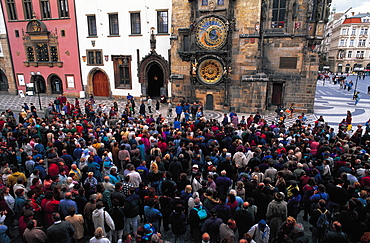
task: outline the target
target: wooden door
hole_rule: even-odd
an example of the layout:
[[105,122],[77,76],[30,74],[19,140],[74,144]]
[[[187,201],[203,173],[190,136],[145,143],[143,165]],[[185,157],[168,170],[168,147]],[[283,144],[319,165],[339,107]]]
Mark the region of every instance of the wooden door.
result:
[[94,96],[109,97],[110,92],[108,91],[110,90],[108,81],[107,77],[103,72],[99,71],[98,71],[94,74],[93,79],[93,90]]
[[213,95],[209,94],[206,96],[206,102],[205,109],[207,110],[211,110],[215,109],[213,107]]
[[271,102],[272,105],[280,105],[282,102],[282,98],[283,84],[281,83],[273,83],[273,88]]

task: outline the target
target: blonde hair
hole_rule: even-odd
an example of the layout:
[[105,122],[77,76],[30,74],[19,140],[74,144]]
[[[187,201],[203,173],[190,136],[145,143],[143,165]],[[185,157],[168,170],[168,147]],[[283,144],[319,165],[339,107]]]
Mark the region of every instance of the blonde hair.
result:
[[191,193],[192,191],[192,186],[191,185],[187,185],[185,188],[185,192],[187,193]]
[[158,171],[158,166],[156,162],[153,162],[151,166],[151,170],[155,173],[158,173],[159,169]]
[[96,228],[96,229],[94,233],[94,235],[96,239],[100,239],[104,237],[104,232],[102,228],[103,227],[100,227]]

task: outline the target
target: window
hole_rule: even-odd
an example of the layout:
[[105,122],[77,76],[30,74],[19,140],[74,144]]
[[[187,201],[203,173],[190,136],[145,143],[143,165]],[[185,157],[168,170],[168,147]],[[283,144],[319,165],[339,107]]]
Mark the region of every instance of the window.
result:
[[87,64],[90,65],[103,65],[102,52],[101,50],[88,50],[87,53]]
[[126,88],[131,89],[131,56],[112,56],[114,68],[115,86],[117,88]]
[[296,69],[297,67],[297,57],[280,57],[280,63],[279,68],[282,69]]
[[349,46],[353,47],[354,45],[354,39],[351,39],[349,43]]
[[119,35],[119,31],[118,18],[118,14],[109,14],[109,34],[112,35]]
[[366,40],[364,39],[360,39],[358,45],[360,47],[364,47],[366,44]]
[[8,13],[8,19],[11,20],[17,20],[17,17],[15,4],[15,0],[6,0],[7,9]]
[[41,0],[40,3],[41,11],[41,15],[43,19],[51,18],[50,17],[50,5],[49,0]]
[[96,20],[95,15],[89,15],[91,16],[87,16],[88,28],[88,36],[97,36]]
[[364,51],[357,51],[356,54],[356,58],[359,59],[363,59],[364,57]]
[[354,28],[352,30],[352,35],[356,35],[356,30],[358,29]]
[[273,0],[272,19],[272,23],[271,27],[274,28],[283,28],[285,25],[285,18],[286,4],[286,0]]
[[40,63],[51,62],[57,62],[59,61],[58,48],[57,46],[49,46],[48,43],[44,42],[45,43],[37,43],[32,46],[28,46],[26,47],[27,59],[28,62],[36,62]]
[[345,55],[345,53],[342,49],[340,52],[339,50],[339,56],[338,54],[339,59],[343,59]]
[[0,57],[3,57],[4,54],[3,53],[2,45],[0,41]]
[[217,0],[217,4],[220,5],[224,5],[224,0]]
[[208,0],[202,0],[202,6],[208,6]]
[[363,22],[370,22],[370,19],[363,19]]
[[348,29],[346,28],[342,29],[341,30],[341,35],[348,35]]
[[188,35],[184,35],[183,38],[183,51],[188,51],[190,50],[189,43],[189,37]]
[[368,29],[364,29],[364,35],[368,35]]
[[338,46],[346,46],[346,41],[348,40],[344,39],[341,39],[340,41],[340,45]]
[[361,29],[360,31],[360,35],[364,35],[364,30],[366,29]]
[[65,30],[61,30],[60,32],[62,37],[65,37],[66,35],[66,31]]
[[350,58],[352,57],[352,51],[348,51],[347,57]]
[[24,16],[25,19],[32,19],[33,17],[32,1],[30,0],[23,0],[23,4]]
[[18,38],[20,37],[19,32],[19,30],[15,30],[15,37]]
[[132,13],[130,14],[131,18],[131,34],[141,34],[141,25],[140,16],[140,12],[136,12],[138,13]]
[[157,11],[157,27],[158,33],[168,33],[168,11]]
[[69,17],[68,0],[58,0],[59,16],[61,18],[67,18]]

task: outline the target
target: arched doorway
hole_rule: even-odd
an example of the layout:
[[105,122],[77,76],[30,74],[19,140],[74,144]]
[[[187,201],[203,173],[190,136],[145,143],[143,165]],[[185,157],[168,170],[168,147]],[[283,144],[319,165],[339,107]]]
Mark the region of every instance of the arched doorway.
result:
[[34,83],[34,87],[35,93],[46,93],[46,86],[44,77],[40,75],[34,75],[33,77],[32,75],[31,82]]
[[205,108],[207,110],[213,110],[214,108],[214,98],[212,94],[208,94],[206,97]]
[[351,68],[350,65],[351,64],[346,64],[346,68],[345,72],[348,73],[349,73]]
[[8,87],[9,89],[8,82],[7,78],[5,74],[1,69],[0,72],[0,91],[4,91],[8,92]]
[[109,97],[110,95],[110,89],[108,79],[106,75],[106,74],[101,71],[96,71],[93,75],[92,81],[93,85],[93,92],[94,96]]
[[160,66],[156,63],[153,63],[148,70],[147,78],[148,82],[148,87],[147,92],[149,96],[154,97],[160,97],[161,95],[161,89],[164,85],[164,76],[163,71]]
[[50,78],[51,89],[51,93],[54,94],[62,94],[63,92],[63,85],[61,79],[56,75],[52,75]]

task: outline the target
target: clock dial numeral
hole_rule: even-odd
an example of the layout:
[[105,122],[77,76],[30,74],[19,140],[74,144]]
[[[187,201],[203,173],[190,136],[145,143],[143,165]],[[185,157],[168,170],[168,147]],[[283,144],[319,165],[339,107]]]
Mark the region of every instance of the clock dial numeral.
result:
[[223,73],[223,66],[218,60],[212,59],[209,59],[202,61],[199,66],[198,72],[198,76],[201,81],[206,84],[214,84],[218,82],[222,79]]

